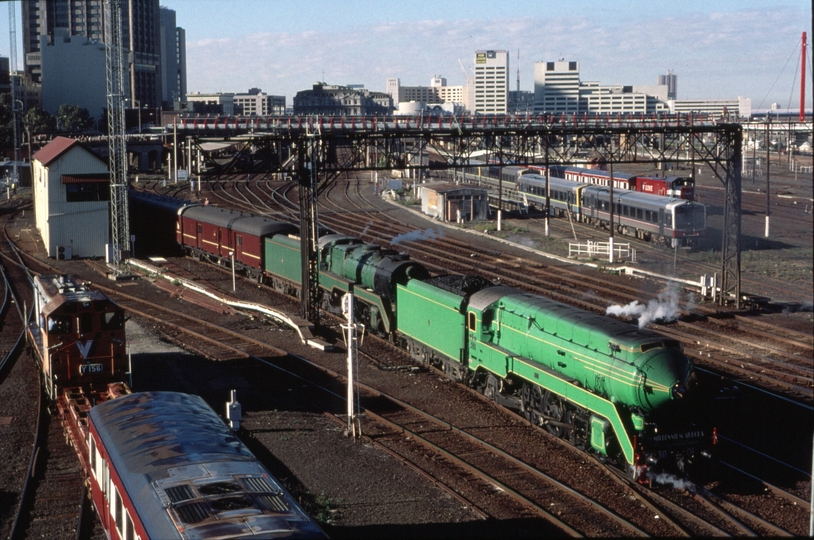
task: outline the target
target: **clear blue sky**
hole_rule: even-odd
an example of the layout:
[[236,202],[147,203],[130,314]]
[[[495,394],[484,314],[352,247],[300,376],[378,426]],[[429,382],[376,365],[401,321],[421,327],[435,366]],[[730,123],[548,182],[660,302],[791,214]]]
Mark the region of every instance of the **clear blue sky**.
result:
[[[518,65],[521,90],[533,90],[533,66],[535,61],[571,60],[580,62],[580,79],[604,84],[655,85],[659,75],[671,70],[678,76],[678,99],[731,99],[741,96],[752,98],[752,108],[799,106],[800,44],[802,31],[808,31],[807,106],[812,107],[811,0],[734,0],[704,1],[572,0],[556,3],[537,0],[437,0],[433,1],[353,0],[161,0],[161,5],[176,10],[177,25],[186,29],[189,92],[242,92],[253,86],[271,94],[286,95],[289,106],[294,94],[321,80],[333,84],[361,83],[371,90],[384,90],[387,77],[399,77],[403,85],[428,85],[431,77],[440,73],[451,86],[465,83],[460,62],[469,69],[476,49],[505,49],[510,51],[511,90],[515,90]],[[0,35],[8,36],[7,6],[0,5]],[[8,56],[9,41],[0,37],[0,55]],[[17,65],[23,65],[20,48]]]

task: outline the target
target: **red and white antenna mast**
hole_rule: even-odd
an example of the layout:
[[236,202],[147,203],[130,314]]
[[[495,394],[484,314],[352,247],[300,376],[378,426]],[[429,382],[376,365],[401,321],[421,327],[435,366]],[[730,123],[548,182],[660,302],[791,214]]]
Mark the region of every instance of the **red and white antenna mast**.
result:
[[800,122],[805,122],[805,97],[806,75],[806,63],[807,35],[804,30],[802,33],[802,44],[801,77],[800,100],[800,109],[799,118]]

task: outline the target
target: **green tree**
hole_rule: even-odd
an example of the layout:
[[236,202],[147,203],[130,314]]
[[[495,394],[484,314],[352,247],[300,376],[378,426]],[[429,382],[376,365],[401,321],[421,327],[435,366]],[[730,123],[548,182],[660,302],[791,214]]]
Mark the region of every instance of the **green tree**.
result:
[[80,131],[94,127],[95,121],[91,118],[88,110],[75,105],[62,104],[57,111],[56,116],[57,128],[62,131],[71,133]]
[[33,135],[45,132],[56,130],[56,120],[53,116],[39,108],[32,108],[25,112],[23,119],[23,126]]
[[[8,93],[2,93],[0,96],[0,151],[4,151],[13,148],[13,127],[12,120],[11,95]],[[5,151],[1,153],[5,156]]]

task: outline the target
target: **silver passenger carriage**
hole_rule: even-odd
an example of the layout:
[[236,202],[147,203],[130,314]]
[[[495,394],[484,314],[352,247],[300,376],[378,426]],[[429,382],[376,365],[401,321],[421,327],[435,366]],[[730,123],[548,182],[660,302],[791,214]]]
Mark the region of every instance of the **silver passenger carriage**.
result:
[[89,412],[90,430],[91,482],[93,499],[109,538],[114,527],[118,537],[127,540],[137,539],[274,538],[328,538],[324,533],[204,401],[199,396],[170,392],[146,392],[132,394],[98,404]]

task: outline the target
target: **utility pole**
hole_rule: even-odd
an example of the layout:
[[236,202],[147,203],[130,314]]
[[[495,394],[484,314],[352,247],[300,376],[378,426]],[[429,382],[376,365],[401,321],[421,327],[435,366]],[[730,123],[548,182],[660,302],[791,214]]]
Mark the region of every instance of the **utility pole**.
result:
[[355,382],[354,373],[357,363],[358,345],[358,339],[357,334],[359,329],[364,327],[354,323],[354,294],[352,289],[342,297],[342,310],[347,319],[347,324],[342,326],[343,330],[348,332],[345,336],[348,354],[347,359],[347,369],[348,369],[346,398],[347,404],[347,419],[346,436],[356,438],[362,436],[360,420],[355,413],[355,403],[354,386]]
[[[609,237],[609,263],[614,264],[614,214],[614,183],[613,158],[610,163],[609,195],[609,202],[610,206],[609,211],[609,220],[610,224]],[[611,141],[611,156],[612,154],[613,144]]]
[[[546,238],[550,236],[550,219],[551,215],[550,208],[550,167],[549,150],[550,146],[548,133],[545,137],[545,158],[546,180],[546,192],[545,215],[545,225],[544,229]],[[570,212],[570,208],[566,210]]]
[[770,150],[771,128],[771,114],[767,115],[766,134],[766,204],[765,227],[765,231],[764,235],[768,238],[770,235],[770,218],[771,214],[770,197]]

